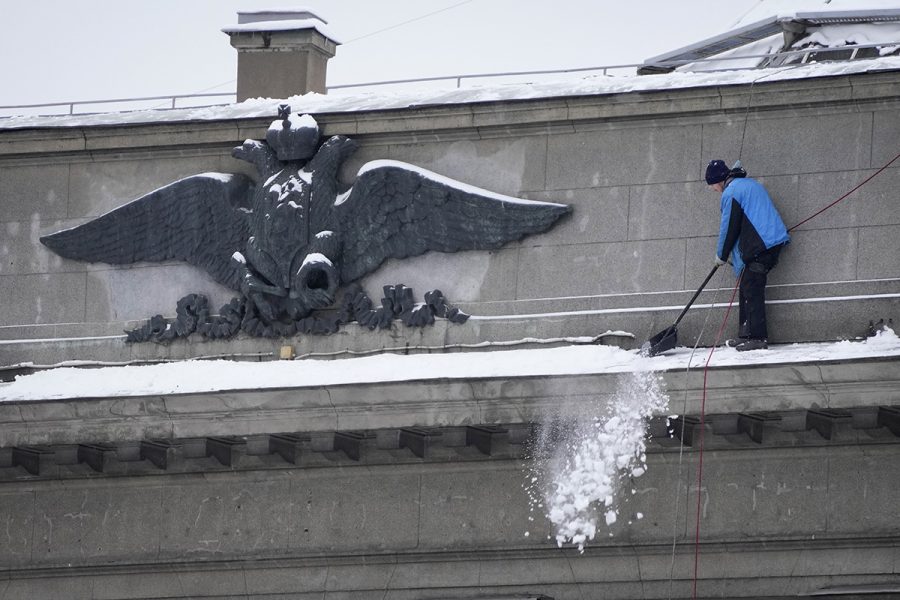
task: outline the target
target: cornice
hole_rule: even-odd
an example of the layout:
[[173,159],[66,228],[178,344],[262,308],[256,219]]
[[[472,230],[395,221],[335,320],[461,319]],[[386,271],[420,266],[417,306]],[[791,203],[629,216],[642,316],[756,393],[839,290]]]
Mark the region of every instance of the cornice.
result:
[[[576,123],[587,123],[698,117],[765,111],[791,111],[855,104],[896,107],[900,96],[900,71],[887,71],[781,81],[642,91],[562,97],[431,105],[417,105],[396,109],[316,113],[316,117],[325,135],[344,134],[372,143],[490,137],[530,134],[538,135],[570,128]],[[37,155],[51,156],[144,151],[149,148],[186,149],[229,147],[249,138],[262,138],[272,118],[247,118],[212,121],[175,121],[94,126],[66,126],[23,129],[0,129],[0,159]]]

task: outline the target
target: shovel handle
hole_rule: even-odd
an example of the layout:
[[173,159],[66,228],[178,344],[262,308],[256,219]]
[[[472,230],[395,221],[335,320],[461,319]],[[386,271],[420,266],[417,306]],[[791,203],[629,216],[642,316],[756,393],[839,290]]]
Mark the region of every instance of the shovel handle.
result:
[[720,265],[715,264],[703,282],[697,290],[673,324],[673,327],[677,326],[700,294],[716,272]]

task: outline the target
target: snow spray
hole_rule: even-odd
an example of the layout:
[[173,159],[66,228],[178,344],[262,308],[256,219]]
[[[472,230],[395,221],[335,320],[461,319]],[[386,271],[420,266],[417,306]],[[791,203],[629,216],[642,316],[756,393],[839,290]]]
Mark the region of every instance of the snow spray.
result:
[[[583,552],[585,544],[597,534],[600,518],[608,528],[617,520],[623,485],[646,472],[647,419],[653,414],[665,411],[668,405],[668,398],[656,373],[649,371],[639,371],[619,376],[615,392],[608,402],[596,403],[581,410],[579,415],[559,416],[547,419],[537,431],[531,445],[525,487],[533,512],[543,512],[553,526],[558,547],[571,542]],[[644,516],[637,512],[636,519]]]

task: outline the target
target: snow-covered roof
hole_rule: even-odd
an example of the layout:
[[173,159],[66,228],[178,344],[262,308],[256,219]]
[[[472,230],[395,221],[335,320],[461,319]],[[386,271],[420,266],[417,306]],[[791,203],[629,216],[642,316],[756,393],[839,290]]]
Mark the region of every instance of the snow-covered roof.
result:
[[753,5],[751,9],[739,16],[730,28],[735,29],[768,18],[775,18],[786,19],[797,18],[798,13],[868,13],[899,8],[896,0],[761,0]]
[[[582,345],[543,349],[408,355],[388,354],[350,359],[280,361],[259,363],[224,361],[185,361],[145,366],[115,366],[87,369],[73,367],[53,369],[19,377],[12,383],[0,384],[0,401],[134,396],[246,389],[249,381],[257,389],[328,386],[347,384],[390,382],[416,380],[525,377],[684,370],[689,367],[702,369],[709,351],[679,348],[671,353],[650,358],[612,346],[589,345],[591,338],[585,338]],[[740,353],[732,348],[720,348],[712,355],[711,367],[744,366],[785,363],[803,363],[881,357],[900,357],[900,338],[889,328],[870,338],[857,342],[813,343],[773,346],[768,350]]]
[[224,27],[222,31],[227,34],[249,33],[283,31],[297,31],[313,29],[337,44],[341,44],[330,30],[324,26],[328,22],[308,7],[243,10],[238,11],[238,24]]
[[[873,0],[866,2],[843,0],[764,0],[739,18],[731,29],[716,36],[646,59],[642,72],[649,73],[676,68],[693,71],[723,69],[752,68],[766,63],[758,56],[810,46],[830,48],[857,45],[896,44],[900,39],[900,11],[895,2]],[[879,54],[893,53],[897,47],[892,46]],[[715,56],[724,60],[709,62],[701,62]],[[787,62],[798,62],[800,56]]]
[[279,104],[289,103],[293,112],[316,114],[329,113],[346,113],[410,108],[429,105],[460,105],[484,102],[508,101],[603,95],[733,85],[847,75],[876,71],[900,70],[900,57],[890,56],[851,62],[811,64],[791,67],[700,73],[675,72],[651,77],[594,75],[586,77],[568,77],[539,83],[504,85],[495,84],[475,87],[394,92],[371,92],[335,91],[328,94],[310,93],[285,99],[249,99],[240,103],[221,106],[57,116],[22,116],[0,119],[0,130],[7,129],[105,126],[174,122],[211,121],[266,117],[277,114]]

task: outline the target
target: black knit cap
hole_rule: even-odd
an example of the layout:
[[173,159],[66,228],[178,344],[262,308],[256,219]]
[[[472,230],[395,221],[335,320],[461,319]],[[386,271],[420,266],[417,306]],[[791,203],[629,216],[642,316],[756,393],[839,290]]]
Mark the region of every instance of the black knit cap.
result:
[[710,185],[724,181],[730,175],[730,169],[723,160],[717,159],[709,162],[709,163],[706,169],[705,178],[707,184]]

